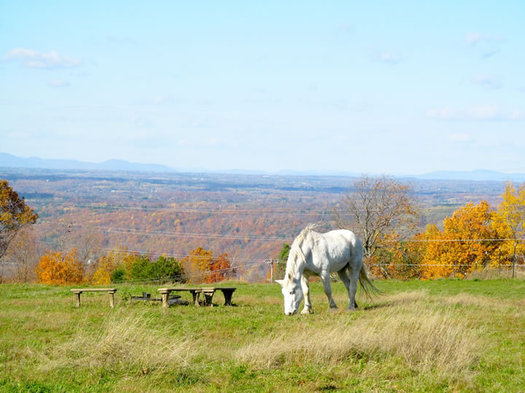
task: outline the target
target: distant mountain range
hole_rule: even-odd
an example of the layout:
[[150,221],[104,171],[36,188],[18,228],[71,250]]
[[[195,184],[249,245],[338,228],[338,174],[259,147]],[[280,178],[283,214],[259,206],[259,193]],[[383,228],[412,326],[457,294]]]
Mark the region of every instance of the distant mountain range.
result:
[[[176,172],[189,172],[189,170],[179,170],[166,166],[155,164],[149,164],[137,163],[114,159],[96,163],[73,160],[49,159],[44,159],[37,157],[22,158],[6,153],[0,153],[0,168],[33,168],[67,170],[95,170],[118,171],[141,172],[171,173]],[[439,171],[418,175],[399,175],[396,177],[409,178],[415,178],[425,180],[462,180],[485,181],[504,181],[525,182],[525,173],[506,173],[488,170],[474,170],[472,171]],[[294,176],[344,176],[355,177],[360,175],[352,173],[346,173],[331,171],[300,171],[284,170],[273,174]],[[228,174],[256,174],[258,175],[271,173],[261,171],[233,170],[219,172]],[[217,171],[201,169],[199,170],[191,170],[192,172],[218,172]]]
[[72,170],[98,170],[121,171],[154,172],[175,172],[175,170],[166,166],[154,164],[146,164],[136,163],[120,160],[109,160],[99,163],[86,162],[73,160],[48,159],[44,159],[37,157],[22,158],[7,153],[0,153],[0,167],[21,168],[40,168],[49,169]]
[[472,171],[441,171],[433,172],[416,176],[419,179],[450,180],[463,180],[486,181],[506,181],[521,182],[525,181],[525,174],[519,173],[506,173],[488,170],[474,170]]

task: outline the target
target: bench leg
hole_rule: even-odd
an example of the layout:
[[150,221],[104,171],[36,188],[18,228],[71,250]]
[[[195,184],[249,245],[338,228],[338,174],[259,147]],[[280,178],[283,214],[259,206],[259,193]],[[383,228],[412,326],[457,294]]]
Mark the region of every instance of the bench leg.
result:
[[231,306],[233,305],[231,301],[232,299],[233,291],[223,291],[224,296],[225,300],[224,306]]
[[113,308],[114,308],[114,292],[111,292],[109,293],[110,297],[110,307]]
[[77,299],[76,303],[76,307],[79,308],[81,305],[81,292],[77,293],[76,294]]
[[166,308],[170,307],[169,306],[168,302],[168,298],[169,294],[167,293],[163,293],[161,294],[162,302],[162,306]]
[[211,293],[204,293],[205,301],[205,305],[208,306],[213,306],[213,305],[212,301],[214,292],[209,292]]
[[199,302],[199,298],[200,292],[194,291],[190,292],[192,293],[194,306],[198,307],[200,306]]

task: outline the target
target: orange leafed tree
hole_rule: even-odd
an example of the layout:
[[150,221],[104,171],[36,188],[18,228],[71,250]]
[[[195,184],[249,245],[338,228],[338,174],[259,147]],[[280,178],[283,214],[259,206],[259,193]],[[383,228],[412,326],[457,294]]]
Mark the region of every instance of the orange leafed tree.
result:
[[512,183],[507,183],[505,191],[502,196],[502,200],[495,215],[493,225],[494,230],[505,240],[501,242],[499,250],[501,257],[498,261],[505,265],[515,265],[518,261],[518,256],[521,256],[521,263],[523,263],[523,255],[525,252],[525,242],[522,240],[525,235],[525,182],[516,188]]
[[90,280],[91,283],[97,285],[107,285],[111,283],[112,274],[116,268],[114,261],[111,258],[103,257],[97,262],[97,267],[92,276]]
[[223,280],[230,276],[232,272],[230,262],[228,258],[227,254],[220,254],[216,259],[212,260],[209,266],[209,272],[206,277],[206,282],[211,283],[218,282]]
[[2,257],[6,252],[10,243],[21,229],[27,225],[33,224],[37,221],[38,216],[25,202],[9,185],[8,181],[0,179],[0,257]]
[[369,260],[371,273],[378,277],[401,279],[419,278],[421,274],[420,268],[421,250],[421,243],[416,235],[411,241],[405,241],[395,230],[385,235],[384,235],[376,252]]
[[99,258],[94,268],[93,273],[89,280],[93,284],[106,285],[111,283],[113,274],[116,269],[121,269],[124,271],[124,275],[123,279],[130,279],[133,266],[133,263],[137,260],[137,256],[129,252],[124,248],[118,248],[111,250],[105,255]]
[[496,251],[499,243],[498,234],[493,227],[494,212],[485,200],[476,205],[469,203],[454,212],[452,216],[445,218],[443,225],[443,232],[434,225],[428,226],[426,232],[419,237],[426,241],[425,251],[421,267],[423,278],[447,277],[456,274],[464,275],[478,268],[497,263]]
[[39,282],[47,284],[62,285],[82,283],[84,273],[83,264],[76,258],[77,250],[75,249],[67,254],[62,254],[62,252],[47,253],[41,257],[36,271]]
[[221,281],[231,276],[234,272],[231,267],[227,254],[222,254],[215,258],[213,256],[212,251],[205,250],[201,247],[198,247],[191,251],[189,255],[184,258],[182,262],[187,273],[187,281],[190,282],[199,283],[203,282],[210,283]]
[[209,267],[213,260],[213,256],[212,251],[205,250],[201,247],[198,247],[191,251],[189,255],[183,258],[182,262],[184,266],[184,269],[187,273],[187,281],[196,283],[205,281],[206,274],[209,270]]

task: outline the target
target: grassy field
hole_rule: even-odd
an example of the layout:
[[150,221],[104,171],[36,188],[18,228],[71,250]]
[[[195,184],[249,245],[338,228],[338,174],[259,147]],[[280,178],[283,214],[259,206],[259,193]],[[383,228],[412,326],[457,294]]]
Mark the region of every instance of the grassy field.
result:
[[[333,284],[340,310],[331,313],[319,283],[312,284],[314,315],[283,316],[281,295],[278,285],[234,283],[238,288],[233,299],[236,307],[195,308],[191,306],[177,306],[162,310],[159,304],[130,303],[129,295],[147,291],[156,295],[158,286],[118,286],[115,309],[109,309],[107,294],[83,294],[83,307],[77,309],[69,288],[38,285],[0,285],[0,392],[294,392],[317,391],[380,392],[525,392],[523,369],[525,318],[525,280],[497,280],[475,281],[438,280],[434,281],[385,281],[376,283],[385,294],[371,301],[361,299],[360,310],[353,313],[344,312],[345,296],[342,284]],[[218,292],[214,300],[219,303],[223,296]]]

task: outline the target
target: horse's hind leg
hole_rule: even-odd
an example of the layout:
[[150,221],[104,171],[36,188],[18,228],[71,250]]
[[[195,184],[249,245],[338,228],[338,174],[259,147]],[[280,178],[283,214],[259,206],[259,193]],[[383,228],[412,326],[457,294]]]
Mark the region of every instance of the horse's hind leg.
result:
[[312,307],[311,305],[309,287],[308,276],[307,278],[304,274],[301,280],[301,284],[304,296],[304,308],[301,312],[301,314],[309,314],[313,313]]
[[349,303],[348,310],[354,310],[354,309],[358,308],[355,298],[357,288],[356,284],[355,289],[352,285],[351,279],[348,275],[348,270],[346,266],[345,268],[344,268],[337,272],[341,280],[344,284],[347,290],[349,298]]
[[330,276],[329,272],[323,272],[319,275],[323,283],[324,291],[328,299],[331,310],[337,308],[337,306],[334,300],[333,301],[332,293],[331,289]]
[[349,305],[348,309],[353,310],[358,308],[358,306],[355,299],[357,290],[360,270],[356,268],[352,269],[349,267],[348,271],[350,276],[349,295]]

